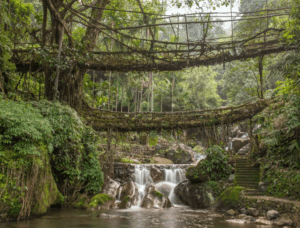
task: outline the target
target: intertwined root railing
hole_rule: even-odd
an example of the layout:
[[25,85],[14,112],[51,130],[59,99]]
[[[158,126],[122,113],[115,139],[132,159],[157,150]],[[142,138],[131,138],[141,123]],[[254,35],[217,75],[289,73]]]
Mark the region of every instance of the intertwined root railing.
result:
[[[236,60],[241,60],[285,51],[294,47],[287,47],[281,38],[284,27],[279,28],[272,20],[288,20],[290,8],[270,9],[245,13],[232,13],[204,12],[191,15],[153,15],[144,15],[147,20],[136,22],[131,22],[129,26],[114,26],[97,21],[89,21],[89,17],[83,12],[79,12],[74,9],[70,8],[69,13],[73,15],[73,23],[85,27],[96,29],[99,33],[99,44],[92,50],[83,53],[76,50],[67,50],[67,45],[63,45],[62,59],[70,59],[63,65],[75,65],[79,68],[98,70],[126,72],[133,71],[177,71],[188,67],[205,66],[224,63]],[[21,72],[35,72],[44,70],[42,65],[38,59],[45,54],[43,50],[47,48],[47,53],[55,59],[57,55],[57,47],[38,43],[16,43],[12,61],[16,63],[17,70]],[[231,35],[223,36],[217,36],[213,28],[221,27],[224,22],[232,24]],[[235,32],[233,23],[243,27],[251,26],[251,23],[255,23],[256,28],[242,32]],[[81,55],[80,60],[73,57]],[[145,14],[141,5],[141,14]],[[93,6],[85,6],[89,8],[98,8]]]
[[199,127],[204,128],[209,128],[213,126],[224,125],[228,125],[251,118],[262,111],[272,103],[274,102],[274,99],[267,99],[263,100],[259,100],[254,103],[247,103],[239,106],[208,110],[193,111],[185,112],[161,113],[142,112],[138,113],[126,113],[107,111],[103,111],[89,107],[88,105],[85,105],[84,109],[78,112],[86,118],[86,123],[98,131],[107,131],[107,129],[120,132],[139,131],[161,130],[184,129],[195,128]]

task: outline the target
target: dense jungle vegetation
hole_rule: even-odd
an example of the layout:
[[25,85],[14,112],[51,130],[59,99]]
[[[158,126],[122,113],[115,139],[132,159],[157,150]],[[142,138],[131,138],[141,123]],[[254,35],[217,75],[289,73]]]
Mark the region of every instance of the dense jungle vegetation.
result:
[[[261,164],[262,180],[269,183],[267,193],[274,196],[300,198],[300,55],[300,0],[290,0],[291,14],[278,20],[274,19],[266,22],[278,28],[285,27],[279,38],[294,50],[273,54],[212,66],[200,66],[179,71],[157,72],[119,72],[97,71],[75,66],[74,61],[83,62],[94,57],[87,53],[96,47],[108,50],[122,50],[119,44],[111,39],[98,35],[97,30],[86,26],[73,25],[74,20],[84,21],[67,10],[70,6],[79,12],[88,11],[91,15],[90,21],[98,20],[115,28],[129,25],[134,22],[141,24],[145,21],[142,15],[137,13],[127,14],[126,10],[140,11],[139,1],[127,0],[85,0],[81,1],[27,0],[0,0],[0,203],[0,211],[6,212],[8,217],[22,219],[47,212],[50,205],[70,206],[81,195],[94,195],[100,192],[105,178],[101,166],[103,161],[109,156],[101,145],[107,142],[106,136],[92,129],[77,112],[82,106],[82,101],[92,107],[102,110],[125,112],[166,112],[210,109],[243,104],[261,99],[276,97],[277,101],[252,120],[261,126],[253,137],[252,160]],[[179,7],[197,7],[203,1],[142,1],[146,12],[154,14],[166,14],[169,3]],[[240,12],[286,7],[286,0],[242,0],[240,6]],[[42,67],[34,71],[19,71],[13,58],[16,49],[29,50],[28,54]],[[239,21],[234,23],[234,36],[255,34],[259,29],[255,22]],[[210,27],[211,37],[220,40],[228,33],[222,21]],[[160,28],[156,35],[172,42],[177,38],[168,29]],[[221,5],[230,5],[229,1],[211,1],[206,2],[209,10],[217,9]],[[96,11],[84,7],[81,3],[94,4],[101,8],[114,9]],[[150,132],[150,142],[153,147],[157,142],[157,132]],[[190,33],[190,39],[201,37],[205,31]],[[127,42],[136,47],[142,45],[141,41],[128,39]],[[53,50],[62,53],[61,58],[50,54]],[[146,32],[138,35],[142,38],[150,35]],[[126,142],[126,136],[121,141]]]

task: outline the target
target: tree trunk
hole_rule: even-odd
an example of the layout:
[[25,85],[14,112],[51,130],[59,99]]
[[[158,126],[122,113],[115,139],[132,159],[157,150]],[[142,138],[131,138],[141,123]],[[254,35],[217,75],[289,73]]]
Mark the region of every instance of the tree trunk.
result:
[[173,76],[173,80],[172,89],[172,99],[171,97],[172,101],[171,106],[171,110],[173,113],[173,94],[175,82],[175,76]]
[[[70,68],[60,72],[60,75],[57,88],[60,100],[68,103],[68,104],[76,109],[82,109],[83,89],[83,78],[87,71],[86,68],[75,69],[72,62]],[[43,0],[43,38],[43,43],[47,42],[49,33],[51,35],[50,39],[50,43],[54,43],[59,44],[59,39],[61,32],[62,28],[64,28],[65,32],[69,38],[69,46],[72,46],[71,34],[65,20],[66,11],[62,10],[63,6],[62,2],[57,2],[53,0]],[[54,96],[55,83],[53,79],[53,71],[47,63],[43,63],[45,75],[45,95],[49,100],[53,100]],[[91,51],[94,49],[99,33],[99,28],[88,26],[84,37],[81,42],[86,44],[86,51]],[[91,9],[89,21],[92,25],[96,21],[100,21],[102,17],[105,6],[110,3],[110,0],[95,0],[94,4],[98,7]],[[51,23],[51,27],[46,30],[47,20],[47,8],[50,13]],[[48,33],[47,30],[51,31]]]
[[60,69],[59,67],[61,54],[62,48],[62,44],[64,32],[64,28],[62,26],[60,37],[58,51],[57,59],[56,74],[54,85],[54,93],[55,93],[53,98],[55,101],[57,97],[58,99],[58,87],[59,77]]
[[151,112],[153,112],[153,72],[150,72],[151,80]]
[[110,72],[109,75],[109,83],[108,98],[108,112],[110,109],[110,105],[111,91],[111,76],[112,72]]
[[114,178],[114,163],[113,150],[111,150],[111,130],[112,129],[108,128],[107,133],[107,154],[109,157],[109,174],[110,178]]
[[123,110],[123,81],[122,79],[121,87],[122,91],[121,89],[121,113]]
[[263,88],[263,57],[265,56],[260,56],[259,59],[259,67],[260,83],[261,99],[264,99]]
[[118,76],[117,74],[116,85],[116,105],[115,110],[117,113],[118,96]]
[[162,92],[161,94],[161,113],[162,111]]
[[137,88],[136,86],[135,95],[135,112],[137,112]]
[[140,113],[142,110],[142,105],[143,91],[143,83],[142,85],[140,97]]
[[92,81],[93,79],[93,93],[92,91],[93,97],[93,101],[95,98],[95,85],[94,87],[95,81],[95,70],[93,70],[92,78],[93,76]]

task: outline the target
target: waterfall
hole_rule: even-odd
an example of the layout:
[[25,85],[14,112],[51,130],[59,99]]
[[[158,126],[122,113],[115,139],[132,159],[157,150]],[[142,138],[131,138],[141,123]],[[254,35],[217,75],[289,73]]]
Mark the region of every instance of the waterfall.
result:
[[177,168],[173,166],[171,169],[167,169],[163,170],[165,171],[165,181],[168,182],[175,184],[177,184],[181,182],[185,179],[185,176],[183,170],[181,168]]
[[199,161],[205,159],[206,157],[206,155],[201,153],[196,153],[194,156],[195,161],[194,164],[198,164]]
[[185,180],[185,172],[180,168],[173,165],[174,166],[170,168],[172,169],[166,169],[164,170],[165,174],[165,182],[162,182],[166,185],[169,185],[171,189],[170,193],[169,193],[168,197],[172,203],[173,204],[181,204],[180,200],[174,192],[174,190],[177,184]]
[[135,182],[138,188],[139,192],[139,195],[140,203],[143,198],[145,194],[144,192],[146,183],[147,184],[148,183],[154,182],[153,181],[150,174],[150,170],[147,169],[146,166],[140,165],[136,165],[135,168]]
[[242,138],[248,138],[248,133],[244,133],[241,137]]
[[117,199],[119,201],[121,201],[121,193],[123,188],[121,185],[118,190]]
[[[172,166],[164,169],[164,181],[159,183],[154,184],[159,192],[160,191],[168,197],[173,204],[181,204],[180,200],[178,198],[174,192],[174,190],[177,184],[185,180],[185,171],[179,167],[175,165]],[[137,186],[139,191],[139,194],[140,204],[145,194],[144,190],[147,183],[153,183],[153,181],[151,177],[150,170],[151,167],[146,165],[135,165],[135,171],[134,169],[135,177],[135,182]]]

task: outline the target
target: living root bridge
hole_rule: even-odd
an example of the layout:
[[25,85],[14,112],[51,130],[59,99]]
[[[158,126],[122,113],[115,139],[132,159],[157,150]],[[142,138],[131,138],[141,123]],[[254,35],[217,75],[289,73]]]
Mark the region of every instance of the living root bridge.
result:
[[148,112],[130,113],[126,113],[107,111],[103,111],[89,107],[87,104],[84,105],[83,110],[79,111],[81,116],[85,117],[87,124],[91,126],[98,131],[105,131],[109,129],[120,132],[140,131],[160,130],[187,129],[200,127],[201,128],[208,128],[214,126],[231,124],[251,118],[262,111],[271,104],[275,102],[275,99],[266,99],[260,100],[254,103],[247,103],[239,106],[208,110],[193,111],[185,112],[161,113]]

